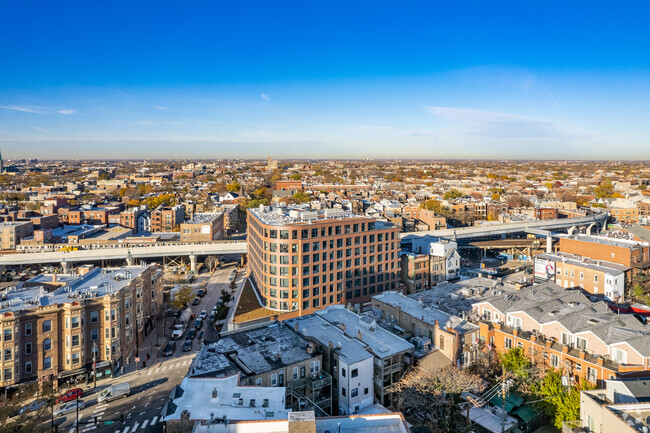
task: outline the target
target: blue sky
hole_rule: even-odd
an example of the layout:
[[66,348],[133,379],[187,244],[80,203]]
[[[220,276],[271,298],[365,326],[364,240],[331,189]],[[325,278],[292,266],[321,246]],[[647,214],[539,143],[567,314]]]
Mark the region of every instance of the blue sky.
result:
[[650,2],[541,2],[527,1],[497,2],[392,2],[376,1],[309,2],[133,1],[0,1],[0,149],[5,158],[148,158],[295,157],[300,158],[341,157],[611,159],[650,159]]

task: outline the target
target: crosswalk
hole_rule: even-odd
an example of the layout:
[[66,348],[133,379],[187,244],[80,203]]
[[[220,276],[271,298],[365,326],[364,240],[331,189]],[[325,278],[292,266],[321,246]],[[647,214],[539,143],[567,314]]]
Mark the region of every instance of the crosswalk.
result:
[[147,419],[142,422],[135,422],[132,426],[128,426],[123,429],[115,430],[115,433],[134,433],[139,430],[141,431],[145,430],[148,426],[150,427],[155,425],[159,420],[159,416],[155,416],[151,419]]
[[[155,426],[160,421],[162,421],[162,417],[154,416],[153,418],[144,420],[143,422],[137,421],[133,424],[125,427],[122,429],[115,430],[115,433],[134,433],[137,431],[142,431],[149,427]],[[80,432],[86,433],[97,429],[98,426],[94,425],[81,429],[81,417],[80,419]],[[76,426],[73,426],[68,433],[76,433]]]
[[192,360],[191,358],[189,358],[179,361],[172,361],[174,360],[163,362],[162,365],[158,364],[149,368],[146,373],[146,375],[150,375],[154,374],[163,373],[167,371],[172,371],[176,369],[184,366],[188,366]]

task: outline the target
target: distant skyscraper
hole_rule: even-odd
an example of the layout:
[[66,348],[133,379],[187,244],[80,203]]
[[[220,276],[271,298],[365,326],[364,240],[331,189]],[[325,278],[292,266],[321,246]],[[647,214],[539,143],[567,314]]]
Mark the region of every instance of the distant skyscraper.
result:
[[4,173],[4,165],[1,153],[0,151],[0,174]]
[[270,171],[274,170],[278,168],[278,162],[274,160],[273,160],[271,156],[269,156],[268,159],[267,166],[267,170]]

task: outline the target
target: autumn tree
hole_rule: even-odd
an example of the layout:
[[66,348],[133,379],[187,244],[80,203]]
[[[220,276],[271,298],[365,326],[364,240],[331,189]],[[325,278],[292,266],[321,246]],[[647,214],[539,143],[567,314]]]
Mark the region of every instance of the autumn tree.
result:
[[179,289],[174,295],[174,298],[171,304],[178,309],[183,308],[194,298],[194,293],[190,286],[186,285],[182,285]]
[[447,200],[459,198],[463,196],[463,194],[457,190],[453,189],[450,190],[444,193],[443,198],[443,199]]

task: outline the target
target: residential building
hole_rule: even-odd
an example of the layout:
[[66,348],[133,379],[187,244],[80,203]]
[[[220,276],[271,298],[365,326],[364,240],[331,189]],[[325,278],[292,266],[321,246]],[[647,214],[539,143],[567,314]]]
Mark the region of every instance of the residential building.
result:
[[136,207],[120,212],[119,217],[119,224],[123,227],[132,229],[132,233],[135,234],[142,232],[149,231],[150,227],[150,219],[148,209],[146,205]]
[[559,252],[540,254],[534,258],[535,281],[552,281],[564,288],[579,288],[592,295],[603,296],[607,300],[613,302],[625,302],[626,274],[631,268],[619,264],[566,253]]
[[650,328],[638,321],[634,316],[614,314],[604,301],[593,302],[579,290],[566,290],[550,281],[525,288],[517,292],[504,294],[498,293],[474,304],[473,311],[480,320],[480,340],[491,350],[501,352],[520,346],[537,363],[542,363],[549,367],[558,368],[572,381],[583,379],[602,386],[602,380],[643,376],[650,374]]
[[568,237],[564,237],[560,238],[559,247],[559,251],[563,252],[593,258],[591,259],[606,261],[616,263],[631,268],[631,276],[639,274],[650,267],[650,243],[646,242],[640,242],[623,239],[610,238],[602,236],[583,235],[581,234]]
[[242,383],[251,386],[286,387],[286,404],[295,410],[310,407],[321,415],[330,415],[332,403],[331,376],[322,370],[322,355],[316,348],[283,322],[277,322],[222,334],[221,338],[216,342],[202,346],[193,361],[188,373],[189,377],[224,377],[239,373]]
[[[398,397],[391,389],[412,366],[414,346],[400,337],[380,327],[370,313],[359,315],[340,305],[333,305],[314,313],[320,320],[315,319],[311,316],[305,316],[287,321],[290,325],[297,326],[297,331],[317,342],[324,351],[324,355],[336,384],[339,410],[356,410],[369,402],[365,389],[368,382],[366,372],[359,370],[354,374],[354,370],[367,365],[367,358],[358,350],[362,347],[373,356],[374,401],[386,407],[396,407]],[[350,341],[357,340],[362,346]]]
[[151,212],[151,231],[155,233],[176,231],[180,229],[180,224],[185,220],[185,208],[181,205],[177,205],[172,207],[166,206],[160,206]]
[[303,188],[301,180],[280,180],[276,182],[276,190],[296,192],[302,191]]
[[536,207],[534,210],[534,215],[536,219],[540,220],[544,220],[557,219],[558,217],[558,208],[548,207]]
[[15,250],[20,243],[22,239],[33,235],[34,227],[33,223],[30,221],[13,221],[9,222],[4,222],[0,223],[0,250]]
[[445,312],[432,306],[424,304],[422,300],[409,297],[394,291],[390,291],[374,296],[372,300],[373,309],[380,311],[384,320],[393,325],[397,325],[408,337],[416,337],[419,344],[425,339],[436,350],[445,356],[450,364],[461,368],[468,367],[478,359],[479,326],[465,319]]
[[180,224],[181,241],[186,242],[210,242],[216,240],[222,239],[224,234],[224,223],[223,212],[217,213],[195,213],[191,220],[184,222]]
[[580,396],[580,419],[572,423],[565,423],[563,431],[567,433],[582,431],[587,431],[595,433],[627,432],[632,433],[644,433],[650,430],[650,393],[650,381],[646,378],[642,379],[622,381],[618,380],[605,380],[605,389],[581,391]]
[[356,215],[338,208],[313,211],[303,207],[262,206],[256,209],[248,209],[248,249],[249,275],[258,290],[264,306],[274,310],[295,312],[299,315],[308,314],[322,307],[333,304],[352,304],[360,311],[370,303],[370,297],[385,290],[395,290],[399,284],[400,258],[399,229],[366,216]]
[[89,266],[81,266],[77,275],[43,274],[0,292],[0,331],[2,338],[3,356],[0,362],[0,386],[13,386],[34,380],[42,381],[53,380],[56,388],[60,382],[81,377],[87,379],[92,375],[93,356],[103,377],[111,376],[128,360],[137,355],[138,344],[154,326],[154,319],[160,310],[162,302],[162,274],[156,267],[128,266],[116,268],[93,268]]

